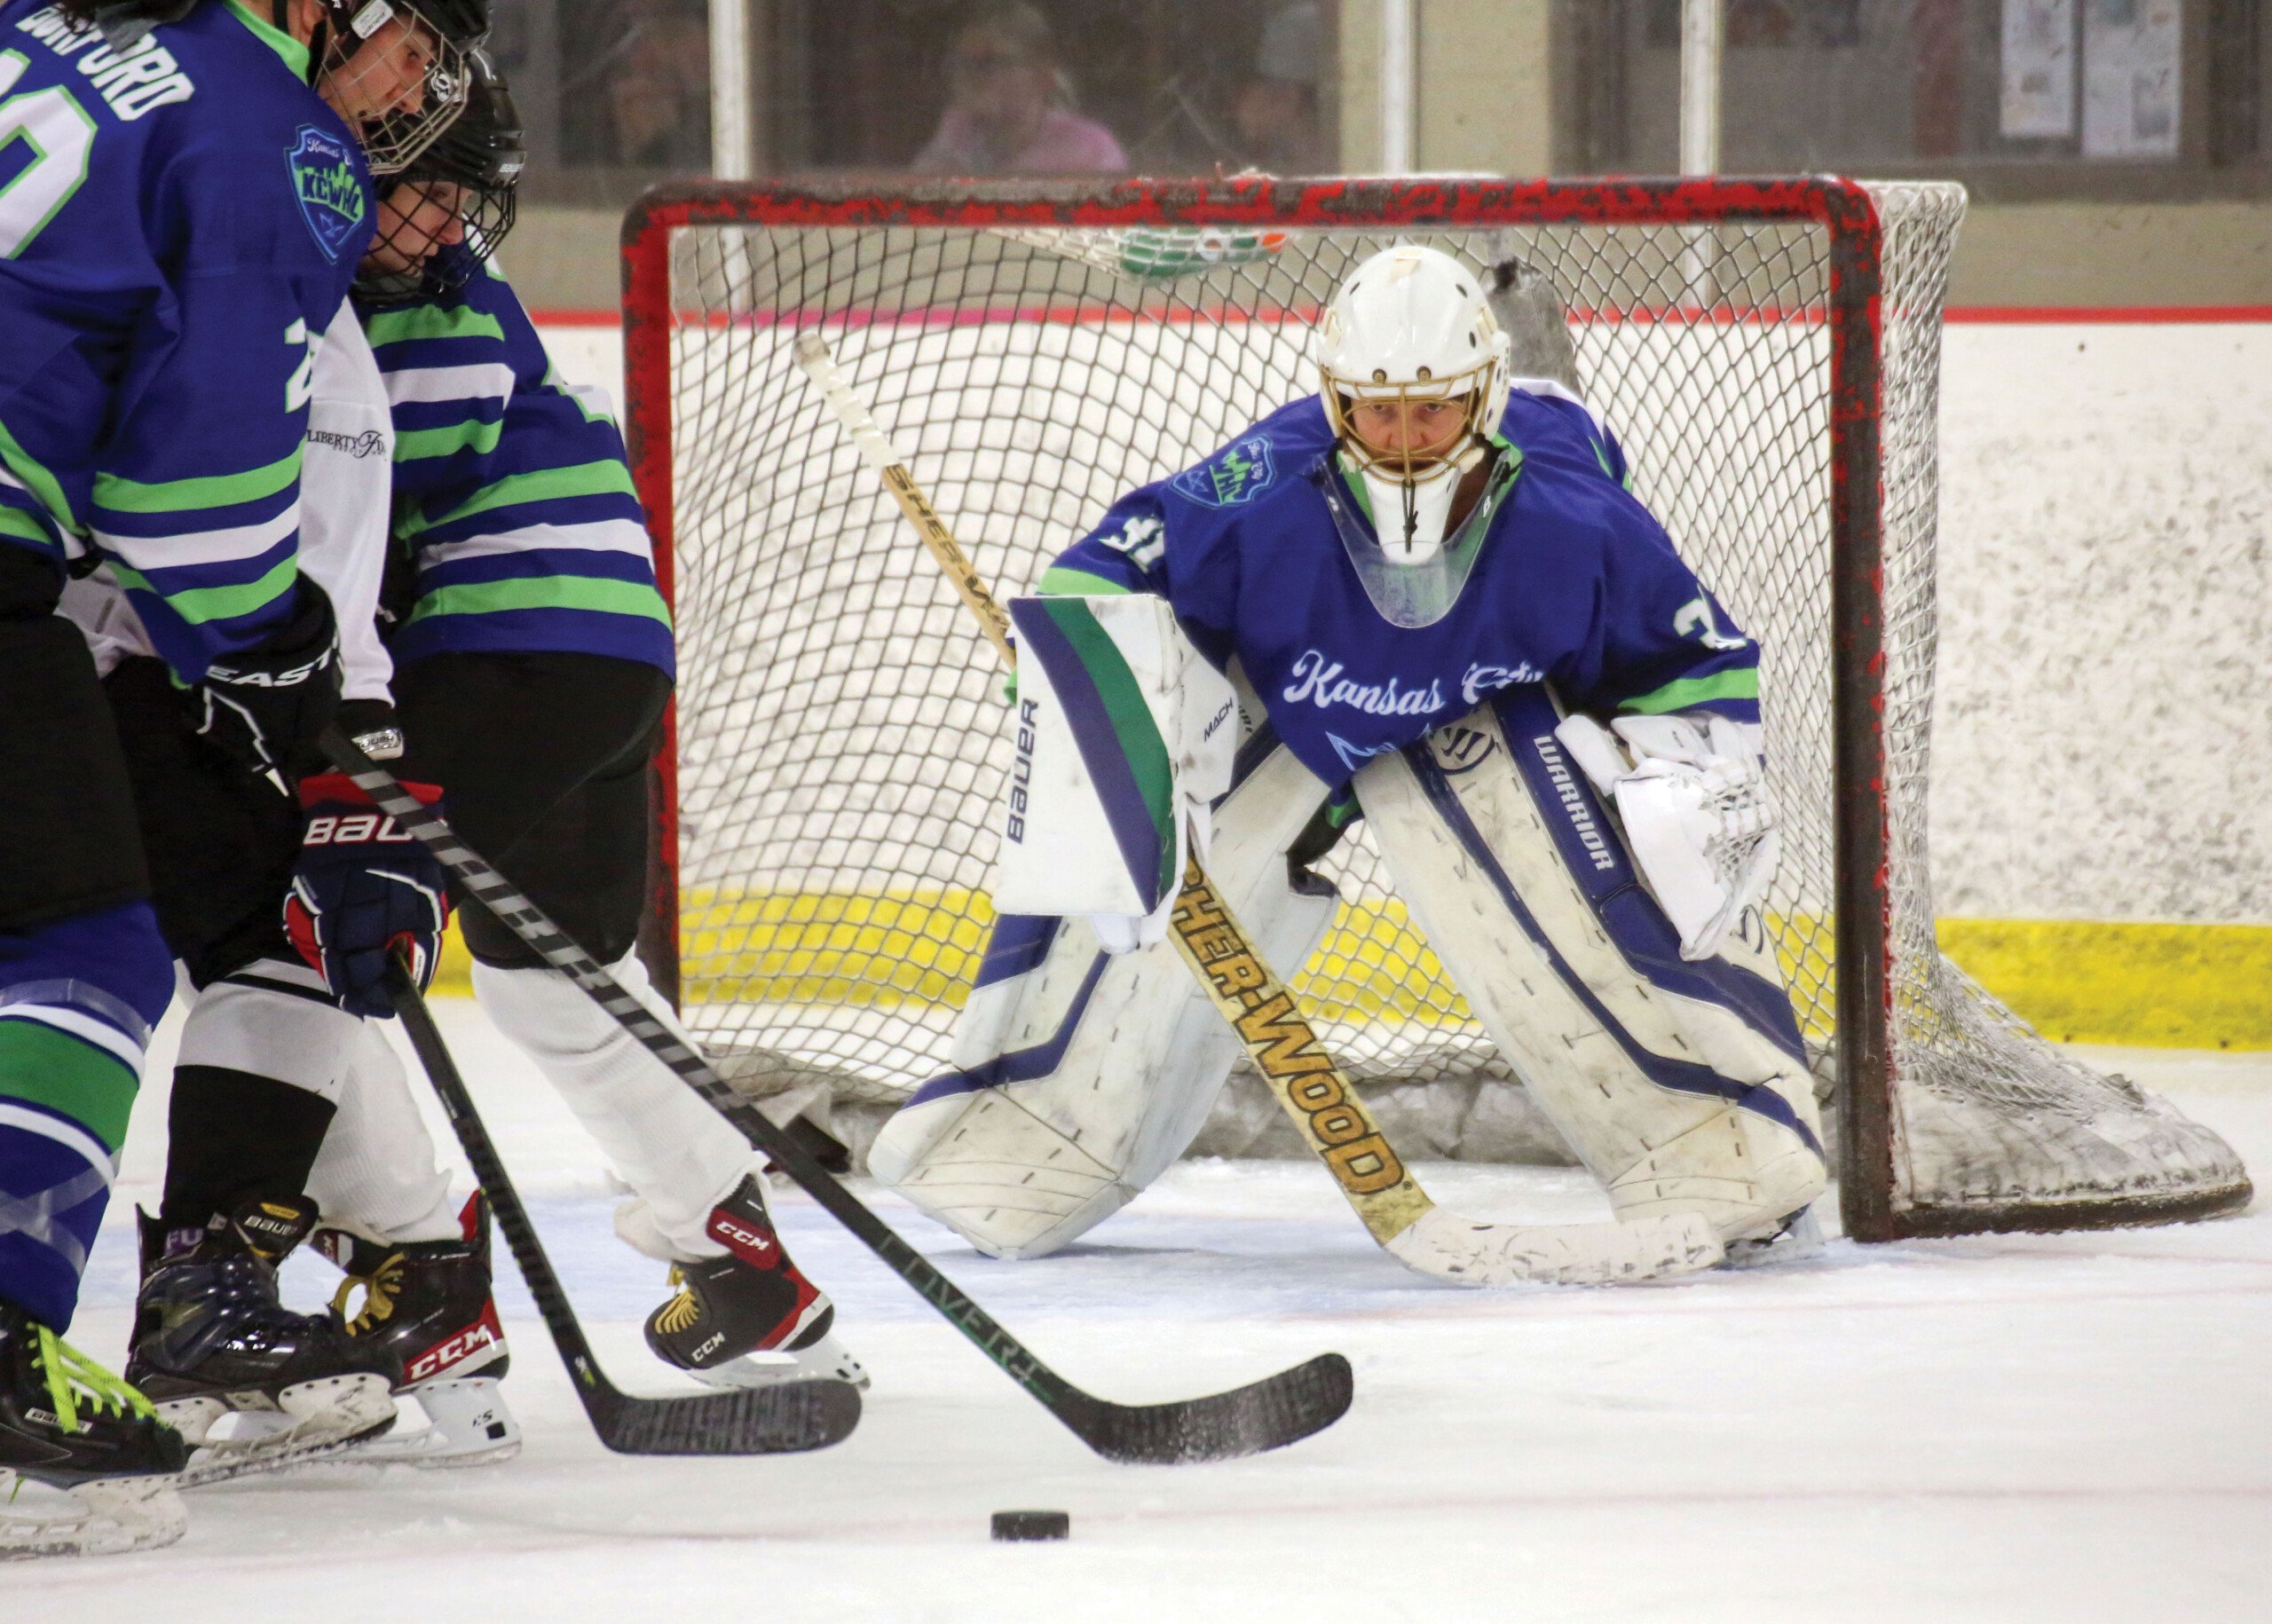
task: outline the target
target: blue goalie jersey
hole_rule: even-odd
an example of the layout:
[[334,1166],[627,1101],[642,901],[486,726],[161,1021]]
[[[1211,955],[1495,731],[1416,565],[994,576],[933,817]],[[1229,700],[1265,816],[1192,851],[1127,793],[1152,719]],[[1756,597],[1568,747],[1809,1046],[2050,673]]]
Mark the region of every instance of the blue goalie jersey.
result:
[[1311,396],[1272,414],[1199,466],[1127,495],[1043,578],[1043,593],[1146,592],[1167,597],[1195,647],[1219,668],[1236,659],[1284,743],[1328,784],[1344,785],[1367,759],[1404,747],[1513,684],[1550,682],[1567,707],[1601,713],[1706,710],[1749,723],[1758,721],[1757,650],[1696,579],[1655,519],[1622,485],[1622,453],[1579,405],[1515,390],[1503,420],[1499,494],[1463,587],[1447,612],[1425,626],[1395,625],[1376,607],[1342,540],[1345,525],[1363,525],[1361,484],[1343,473],[1323,403]]
[[51,4],[0,3],[0,542],[49,556],[58,570],[91,548],[110,562],[159,651],[184,679],[197,679],[216,657],[258,644],[291,610],[296,572],[301,453],[312,351],[339,311],[371,231],[367,175],[359,145],[308,85],[305,48],[233,0],[207,0],[122,51]]

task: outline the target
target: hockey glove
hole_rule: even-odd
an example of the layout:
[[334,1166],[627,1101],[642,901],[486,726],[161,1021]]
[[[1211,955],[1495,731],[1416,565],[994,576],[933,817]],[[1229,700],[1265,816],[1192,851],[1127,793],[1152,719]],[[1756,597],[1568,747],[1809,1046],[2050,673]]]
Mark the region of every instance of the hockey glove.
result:
[[[298,789],[306,821],[296,875],[284,905],[286,930],[301,956],[323,974],[335,999],[351,1014],[383,1019],[393,1012],[383,984],[389,957],[398,947],[406,953],[415,982],[422,989],[430,984],[449,909],[444,871],[424,847],[385,815],[344,774],[327,773],[304,779]],[[436,786],[407,783],[403,786],[424,804],[438,807],[442,792]]]
[[1613,800],[1636,867],[1678,934],[1682,958],[1694,961],[1716,955],[1747,910],[1763,903],[1779,857],[1778,819],[1754,735],[1739,723],[1709,714],[1619,717],[1613,733],[1582,713],[1573,713],[1555,733],[1605,800]]
[[322,765],[316,740],[338,706],[342,678],[336,626],[331,604],[321,588],[304,573],[299,577],[291,619],[261,648],[220,658],[209,666],[202,681],[184,690],[193,730],[256,773],[277,773],[288,779]]

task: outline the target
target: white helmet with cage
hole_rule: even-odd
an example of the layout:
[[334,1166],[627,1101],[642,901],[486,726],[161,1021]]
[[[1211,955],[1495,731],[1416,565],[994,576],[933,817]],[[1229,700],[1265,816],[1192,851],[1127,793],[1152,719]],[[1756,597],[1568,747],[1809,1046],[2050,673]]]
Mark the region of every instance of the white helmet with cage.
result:
[[[1509,343],[1491,311],[1483,278],[1445,252],[1422,245],[1400,244],[1370,256],[1353,270],[1337,292],[1321,323],[1317,350],[1326,405],[1344,453],[1364,480],[1384,554],[1392,564],[1424,564],[1438,555],[1460,478],[1481,459],[1503,413],[1508,385]],[[1364,404],[1448,401],[1463,408],[1458,431],[1425,448],[1384,451],[1356,432],[1351,413]]]

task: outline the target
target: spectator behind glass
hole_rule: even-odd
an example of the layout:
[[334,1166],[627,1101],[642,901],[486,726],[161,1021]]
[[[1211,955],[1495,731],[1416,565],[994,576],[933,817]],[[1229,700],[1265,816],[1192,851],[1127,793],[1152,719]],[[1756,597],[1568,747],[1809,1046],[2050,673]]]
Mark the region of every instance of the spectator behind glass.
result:
[[1107,128],[1070,111],[1070,83],[1060,67],[1048,22],[1030,4],[985,4],[958,30],[947,59],[949,103],[938,130],[911,166],[919,172],[971,176],[1119,173],[1129,166],[1119,143]]
[[1274,10],[1265,25],[1257,53],[1255,76],[1241,91],[1233,110],[1242,155],[1250,163],[1274,173],[1301,175],[1321,169],[1319,83],[1322,18],[1316,0],[1298,0]]

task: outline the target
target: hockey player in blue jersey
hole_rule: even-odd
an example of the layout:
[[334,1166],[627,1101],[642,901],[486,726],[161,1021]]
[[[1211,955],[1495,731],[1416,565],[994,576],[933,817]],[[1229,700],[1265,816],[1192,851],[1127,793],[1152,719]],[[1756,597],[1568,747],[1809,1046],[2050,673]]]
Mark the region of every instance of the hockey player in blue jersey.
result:
[[[954,1069],[920,1087],[871,1149],[877,1176],[994,1255],[1052,1252],[1122,1206],[1177,1157],[1203,1123],[1237,1045],[1163,935],[1188,842],[1203,837],[1209,872],[1268,960],[1290,976],[1309,958],[1331,917],[1333,890],[1307,869],[1361,814],[1430,945],[1500,1051],[1624,1218],[1700,1212],[1726,1244],[1763,1243],[1801,1220],[1826,1179],[1806,1057],[1759,914],[1776,847],[1759,760],[1758,653],[1624,485],[1622,450],[1566,386],[1508,377],[1507,346],[1476,272],[1437,249],[1404,245],[1363,262],[1336,293],[1316,335],[1321,390],[1262,420],[1199,466],[1128,494],[1013,608],[1022,650],[1017,764],[995,895],[1002,914],[957,1031]],[[1225,744],[1234,710],[1247,725],[1234,763]]]
[[[438,144],[380,194],[375,237],[356,283],[357,330],[334,333],[316,373],[307,461],[309,560],[342,604],[347,713],[407,741],[398,770],[448,786],[452,820],[634,986],[644,983],[632,945],[642,911],[650,816],[645,777],[672,673],[672,641],[619,438],[603,408],[557,382],[532,324],[487,259],[511,225],[521,135],[501,79],[477,52],[467,111]],[[346,1270],[354,1337],[399,1355],[405,1391],[428,1423],[359,1442],[356,1459],[461,1464],[509,1456],[519,1437],[499,1386],[508,1355],[492,1299],[485,1212],[452,1189],[393,1049],[284,942],[272,898],[290,872],[296,838],[241,779],[196,769],[178,731],[125,691],[154,661],[127,658],[107,679],[130,739],[166,930],[196,986],[175,1074],[161,1231],[191,1228],[253,1196],[323,1213],[315,1242]],[[773,1237],[747,1143],[492,919],[464,918],[484,1007],[557,1085],[636,1194],[623,1233],[674,1267],[682,1289],[650,1319],[658,1355],[719,1384],[861,1373],[830,1335],[832,1310]],[[391,552],[385,640],[369,626]],[[221,885],[198,882],[207,853],[226,853]],[[98,614],[89,628],[116,642],[132,632]]]
[[103,1210],[149,1032],[172,991],[117,741],[77,630],[53,614],[67,574],[104,560],[126,588],[207,741],[254,771],[288,770],[304,759],[336,693],[332,612],[297,574],[297,471],[310,349],[335,318],[368,233],[363,136],[407,152],[454,110],[425,90],[441,42],[414,10],[359,30],[320,0],[294,0],[272,21],[224,0],[83,12],[18,0],[0,7],[0,128],[28,138],[0,146],[0,661],[12,690],[42,701],[17,707],[0,747],[9,764],[0,925],[0,1471],[65,1490],[79,1505],[0,1519],[0,1547],[33,1550],[126,1549],[178,1537],[183,1518],[168,1486],[183,1446],[143,1398],[59,1342]]

